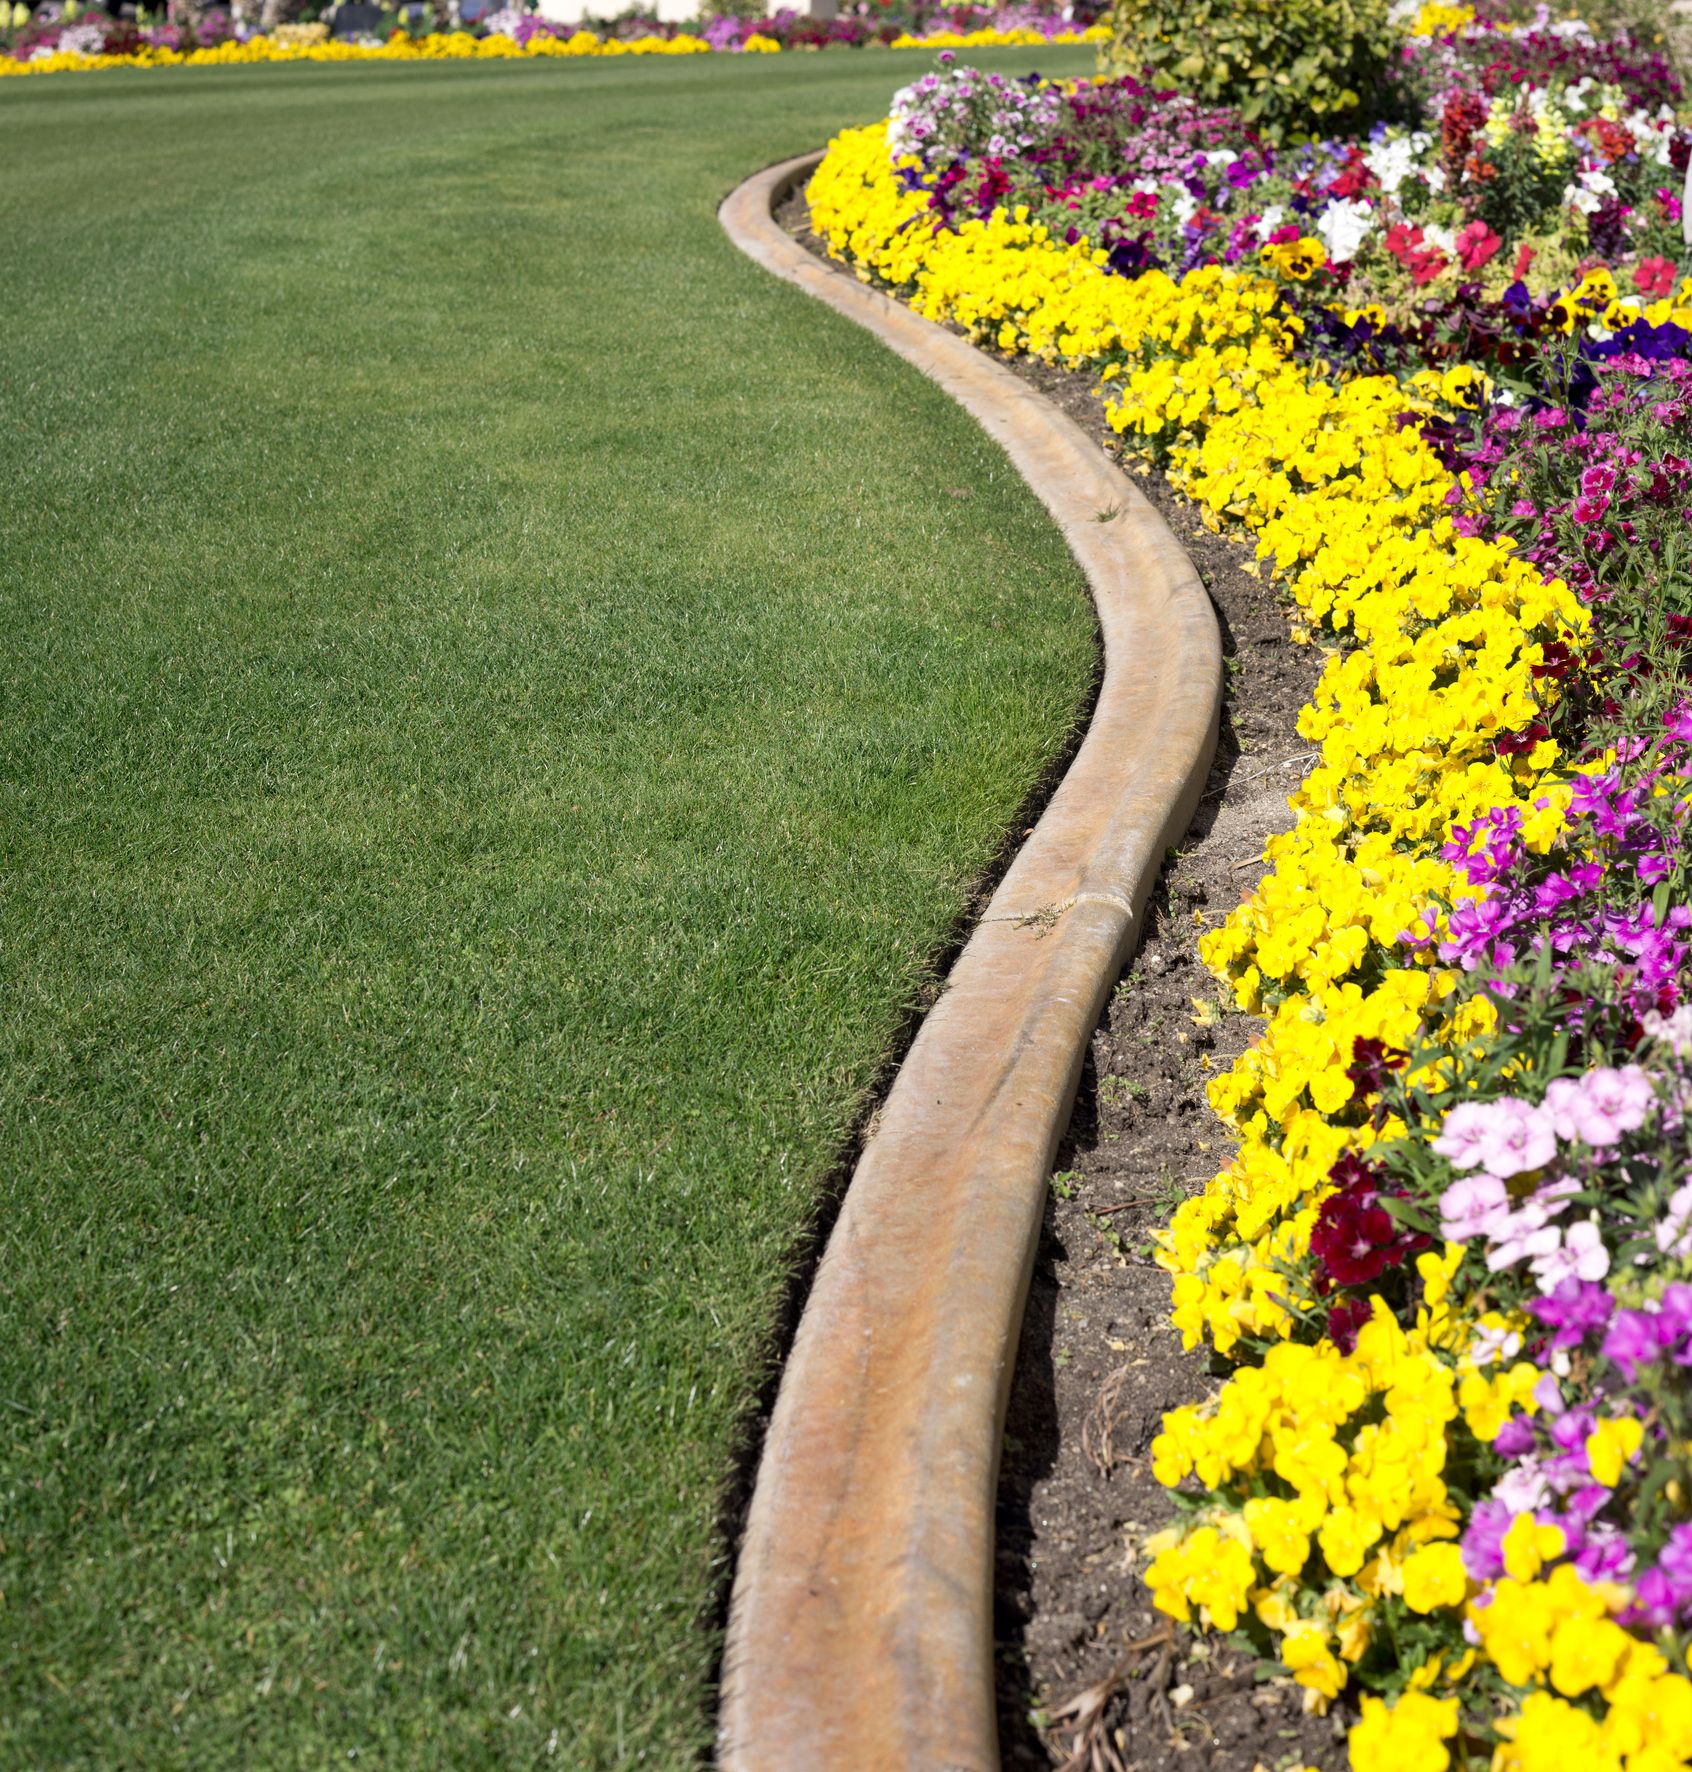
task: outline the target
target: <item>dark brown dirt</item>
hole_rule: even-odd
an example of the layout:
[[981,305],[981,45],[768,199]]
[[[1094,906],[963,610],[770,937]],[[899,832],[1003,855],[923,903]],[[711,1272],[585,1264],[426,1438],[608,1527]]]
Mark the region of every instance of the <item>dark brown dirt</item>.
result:
[[[1215,1388],[1203,1352],[1185,1353],[1168,1323],[1169,1279],[1150,1259],[1150,1236],[1183,1196],[1200,1188],[1232,1152],[1231,1136],[1207,1106],[1204,1085],[1256,1036],[1257,1023],[1235,1012],[1197,958],[1197,942],[1258,879],[1264,838],[1291,823],[1285,799],[1312,757],[1294,725],[1320,671],[1321,652],[1292,644],[1286,602],[1247,570],[1250,546],[1212,534],[1162,478],[1124,463],[1198,566],[1221,623],[1227,667],[1223,732],[1203,803],[1157,889],[1142,942],[1096,1031],[1049,1204],[1013,1385],[1002,1469],[998,1529],[1001,1736],[1007,1772],[1069,1764],[1075,1772],[1203,1766],[1217,1772],[1344,1763],[1341,1719],[1305,1716],[1298,1687],[1259,1679],[1254,1657],[1181,1630],[1167,1647],[1142,1579],[1144,1539],[1173,1519],[1173,1505],[1149,1472],[1149,1451],[1163,1413]],[[1012,362],[1093,434],[1115,448],[1089,377]]]
[[[1006,1772],[1188,1772],[1343,1766],[1345,1718],[1306,1716],[1300,1690],[1285,1680],[1261,1679],[1254,1658],[1225,1642],[1166,1628],[1141,1579],[1143,1540],[1175,1517],[1169,1497],[1150,1473],[1149,1450],[1164,1411],[1210,1394],[1217,1383],[1202,1352],[1185,1353],[1168,1322],[1169,1280],[1150,1258],[1150,1236],[1183,1196],[1200,1188],[1232,1152],[1232,1136],[1206,1105],[1205,1083],[1254,1039],[1258,1023],[1234,1011],[1197,958],[1197,940],[1257,881],[1264,838],[1291,823],[1285,799],[1312,758],[1294,725],[1321,668],[1320,651],[1292,643],[1286,602],[1248,570],[1250,546],[1210,533],[1163,479],[1123,462],[1197,565],[1218,614],[1227,664],[1222,739],[1198,815],[1158,884],[1142,940],[1095,1033],[1049,1201],[1010,1399],[998,1507],[997,1645],[1002,1749]],[[1119,455],[1089,377],[1010,357],[1004,360]],[[819,252],[799,194],[779,214],[789,231]]]

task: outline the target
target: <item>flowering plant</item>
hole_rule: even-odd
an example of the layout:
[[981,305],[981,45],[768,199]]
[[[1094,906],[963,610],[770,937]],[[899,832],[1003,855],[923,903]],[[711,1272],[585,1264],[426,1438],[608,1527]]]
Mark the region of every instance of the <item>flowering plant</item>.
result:
[[1171,1616],[1243,1633],[1322,1705],[1361,1687],[1352,1764],[1554,1772],[1575,1759],[1640,1772],[1692,1764],[1692,1476],[1678,1374],[1692,1359],[1692,1078],[1691,706],[1681,665],[1692,617],[1684,532],[1692,507],[1692,284],[1679,277],[1670,193],[1624,202],[1684,156],[1662,69],[1624,42],[1533,26],[1508,82],[1475,60],[1506,35],[1439,5],[1422,9],[1435,109],[1418,125],[1276,154],[1233,116],[1118,83],[1072,95],[1049,140],[999,154],[978,133],[890,145],[882,128],[840,136],[811,185],[812,220],[837,254],[988,346],[1090,371],[1124,445],[1163,468],[1211,526],[1243,530],[1329,658],[1298,729],[1317,751],[1259,887],[1203,940],[1202,955],[1264,1029],[1209,1090],[1241,1149],[1160,1238],[1176,1327],[1234,1365],[1217,1395],[1166,1416],[1153,1467],[1178,1493],[1179,1523],[1147,1545],[1152,1597]]

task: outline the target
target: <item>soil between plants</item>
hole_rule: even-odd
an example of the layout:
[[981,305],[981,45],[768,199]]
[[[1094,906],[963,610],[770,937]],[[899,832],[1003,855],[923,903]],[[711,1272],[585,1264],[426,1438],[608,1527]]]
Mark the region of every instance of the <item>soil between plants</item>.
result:
[[[1143,1582],[1143,1540],[1175,1518],[1170,1495],[1152,1478],[1149,1453],[1164,1411],[1212,1395],[1218,1383],[1202,1350],[1187,1354],[1169,1323],[1170,1280],[1150,1258],[1150,1235],[1233,1154],[1234,1138],[1208,1107],[1204,1085],[1255,1040],[1259,1023],[1235,1011],[1197,957],[1197,943],[1261,878],[1263,841],[1292,822],[1286,799],[1314,758],[1295,728],[1324,660],[1318,647],[1294,644],[1286,600],[1249,570],[1251,546],[1211,532],[1160,475],[1124,457],[1088,375],[1002,356],[1115,457],[1183,543],[1218,613],[1226,664],[1221,739],[1198,813],[1155,888],[1141,941],[1095,1030],[1047,1208],[1010,1396],[997,1511],[996,1645],[1001,1743],[1005,1772],[1169,1772],[1202,1766],[1214,1772],[1344,1766],[1346,1714],[1307,1715],[1300,1689],[1284,1678],[1262,1678],[1256,1658],[1225,1641],[1166,1627]],[[821,257],[801,190],[780,207],[778,221]]]

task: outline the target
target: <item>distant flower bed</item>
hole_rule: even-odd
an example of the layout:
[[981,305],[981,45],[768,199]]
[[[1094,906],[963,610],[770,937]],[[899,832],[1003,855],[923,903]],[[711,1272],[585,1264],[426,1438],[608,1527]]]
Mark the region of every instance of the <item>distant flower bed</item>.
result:
[[848,15],[824,22],[784,9],[764,18],[715,18],[694,31],[642,21],[597,31],[559,25],[512,9],[491,15],[475,27],[442,32],[396,28],[383,37],[334,39],[325,24],[284,25],[267,35],[242,29],[222,10],[208,11],[190,38],[173,25],[145,28],[92,11],[26,23],[0,55],[0,76],[131,67],[198,66],[293,61],[430,60],[770,52],[841,47],[932,48],[1060,45],[1102,41],[1105,34],[1086,14],[1047,12],[1025,5],[999,8],[960,6],[929,13],[915,29],[887,16]]
[[1637,1772],[1692,1766],[1692,948],[1692,302],[1678,207],[1689,142],[1671,69],[1636,42],[1572,26],[1479,24],[1467,8],[1426,6],[1405,46],[1401,121],[1360,140],[1277,148],[1230,114],[1130,80],[1056,87],[948,65],[898,94],[888,123],[838,136],[810,187],[813,223],[837,257],[987,346],[1087,371],[1127,446],[1164,469],[1210,525],[1248,535],[1293,602],[1296,639],[1329,653],[1300,729],[1313,755],[1263,882],[1204,938],[1205,960],[1263,1032],[1209,1087],[1241,1150],[1161,1237],[1179,1329],[1234,1368],[1213,1399],[1169,1413],[1152,1454],[1183,1521],[1151,1544],[1147,1581],[1164,1611],[1229,1632],[1302,1685],[1313,1709],[1360,1689],[1353,1767],[1546,1772],[1587,1765]]

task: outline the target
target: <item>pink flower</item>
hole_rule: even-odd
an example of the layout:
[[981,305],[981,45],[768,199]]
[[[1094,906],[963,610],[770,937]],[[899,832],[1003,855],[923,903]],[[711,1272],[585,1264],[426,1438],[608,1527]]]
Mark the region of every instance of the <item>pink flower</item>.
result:
[[1488,1104],[1463,1101],[1449,1112],[1439,1135],[1432,1141],[1431,1149],[1445,1157],[1458,1169],[1476,1168],[1481,1162],[1480,1150],[1490,1119],[1491,1108]]
[[1488,227],[1484,221],[1477,219],[1465,225],[1457,234],[1455,240],[1455,251],[1460,262],[1467,271],[1476,271],[1496,256],[1503,244],[1502,239]]
[[1542,1107],[1550,1120],[1558,1139],[1572,1142],[1579,1137],[1574,1114],[1576,1106],[1584,1100],[1581,1080],[1563,1076],[1553,1080],[1547,1087]]
[[1542,1293],[1550,1294],[1566,1278],[1595,1282],[1604,1278],[1610,1270],[1610,1257],[1597,1226],[1589,1221],[1581,1221],[1570,1226],[1563,1232],[1561,1246],[1534,1258],[1531,1265]]
[[1684,1260],[1692,1251],[1692,1205],[1692,1180],[1673,1191],[1667,1203],[1664,1216],[1653,1229],[1659,1251],[1673,1259]]
[[1530,1200],[1516,1213],[1506,1215],[1500,1226],[1493,1233],[1493,1243],[1486,1256],[1486,1265],[1491,1272],[1499,1272],[1526,1258],[1532,1261],[1553,1253],[1560,1246],[1562,1235],[1560,1227],[1547,1222],[1547,1211]]
[[1541,1168],[1556,1156],[1557,1138],[1551,1118],[1541,1110],[1515,1098],[1506,1097],[1492,1104],[1480,1148],[1482,1166],[1492,1175],[1505,1178]]
[[1584,495],[1574,500],[1570,510],[1575,520],[1582,525],[1591,525],[1598,522],[1606,513],[1609,503],[1608,498],[1601,494]]
[[1496,1175],[1480,1174],[1461,1178],[1446,1189],[1440,1199],[1441,1233],[1446,1240],[1459,1242],[1493,1235],[1509,1216],[1509,1199],[1504,1183]]
[[1570,1101],[1570,1116],[1577,1136],[1593,1148],[1606,1148],[1619,1142],[1623,1134],[1642,1126],[1657,1104],[1655,1090],[1648,1074],[1636,1064],[1619,1069],[1603,1068],[1592,1071],[1578,1080],[1579,1094]]
[[1581,474],[1580,485],[1582,493],[1594,496],[1611,492],[1615,486],[1616,476],[1613,468],[1600,464],[1588,468]]
[[1634,267],[1633,276],[1635,284],[1639,291],[1646,296],[1660,299],[1668,296],[1674,288],[1676,272],[1674,264],[1668,259],[1661,257],[1644,258]]

